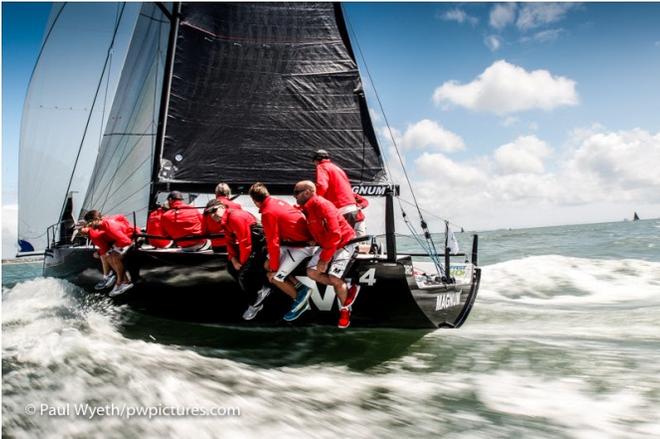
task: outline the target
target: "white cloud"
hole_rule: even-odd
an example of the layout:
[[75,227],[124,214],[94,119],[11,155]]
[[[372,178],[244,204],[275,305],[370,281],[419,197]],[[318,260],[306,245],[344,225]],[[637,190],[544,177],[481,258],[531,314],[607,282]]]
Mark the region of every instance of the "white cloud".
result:
[[369,107],[369,112],[371,119],[373,123],[377,123],[381,122],[382,118],[380,114],[374,110],[370,108]]
[[552,42],[558,39],[564,31],[561,27],[556,29],[551,29],[540,31],[534,34],[530,37],[524,37],[519,40],[523,43],[534,42],[543,43],[547,43]]
[[543,160],[551,154],[552,150],[543,141],[532,135],[519,137],[513,142],[503,145],[495,150],[494,157],[499,170],[502,174],[527,173],[535,173],[539,174],[544,172],[544,167]]
[[503,59],[495,62],[490,66],[472,82],[463,85],[455,81],[447,81],[434,91],[433,99],[435,103],[449,102],[472,110],[490,112],[500,115],[534,109],[550,110],[559,106],[568,105],[578,105],[578,96],[575,89],[576,82],[563,76],[553,76],[548,70],[536,70],[529,72],[521,67],[510,64]]
[[441,176],[443,180],[451,185],[471,185],[484,183],[486,177],[477,167],[461,164],[453,161],[442,154],[438,153],[425,153],[415,160],[416,170],[423,176],[433,178]]
[[534,136],[523,136],[499,148],[490,155],[466,161],[453,160],[443,154],[425,152],[413,160],[414,168],[411,173],[421,207],[468,227],[488,228],[526,226],[619,220],[632,215],[632,211],[646,207],[647,217],[660,214],[660,140],[660,132],[652,133],[641,129],[613,132],[597,126],[572,132],[561,154],[554,154],[546,143]]
[[518,123],[519,122],[519,118],[514,116],[508,116],[502,120],[500,124],[505,127],[509,127],[514,125]]
[[528,128],[530,130],[535,131],[539,129],[539,126],[537,122],[532,121],[532,122],[529,123]]
[[516,10],[516,3],[505,3],[503,4],[497,4],[491,9],[489,21],[490,25],[496,29],[500,30],[510,24],[514,22]]
[[478,24],[478,18],[468,14],[463,10],[459,8],[453,8],[440,15],[440,18],[446,21],[454,21],[458,23],[462,24],[466,22],[474,26]]
[[642,129],[635,129],[630,131],[608,132],[594,132],[585,137],[579,138],[579,145],[568,164],[568,169],[573,173],[592,179],[605,191],[610,192],[625,193],[632,197],[634,192],[644,193],[655,200],[660,202],[660,137],[660,133],[652,134]]
[[447,152],[450,152],[464,149],[464,142],[460,136],[446,129],[433,120],[425,119],[408,126],[405,132],[401,137],[400,144],[406,149],[422,149],[429,148]]
[[500,47],[501,46],[501,42],[499,37],[495,35],[489,35],[484,38],[484,42],[487,47],[493,52],[497,51]]
[[520,30],[525,31],[560,21],[564,18],[568,11],[576,7],[577,3],[526,3],[520,8],[516,25]]
[[2,259],[14,258],[18,249],[16,244],[17,240],[18,208],[17,204],[11,205],[2,205]]

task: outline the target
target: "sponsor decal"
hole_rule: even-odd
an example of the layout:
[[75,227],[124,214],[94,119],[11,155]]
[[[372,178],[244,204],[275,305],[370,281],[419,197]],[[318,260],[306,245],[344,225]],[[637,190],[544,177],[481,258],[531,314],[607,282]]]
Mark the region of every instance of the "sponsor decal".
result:
[[331,311],[331,310],[336,299],[336,294],[332,286],[327,286],[323,295],[321,293],[316,282],[312,280],[307,277],[297,277],[300,282],[310,288],[312,292],[311,293],[310,299],[315,306],[321,311]]
[[404,265],[405,274],[408,275],[412,275],[413,273],[413,266],[411,265]]
[[[356,185],[352,187],[354,193],[364,196],[385,196],[387,190],[393,187],[388,185],[368,184],[359,184],[361,185]],[[395,192],[398,192],[397,188],[394,188]]]
[[436,296],[436,300],[435,311],[440,311],[452,307],[460,305],[460,292],[450,292],[444,293]]
[[450,275],[454,277],[461,277],[465,276],[466,269],[466,265],[450,265]]

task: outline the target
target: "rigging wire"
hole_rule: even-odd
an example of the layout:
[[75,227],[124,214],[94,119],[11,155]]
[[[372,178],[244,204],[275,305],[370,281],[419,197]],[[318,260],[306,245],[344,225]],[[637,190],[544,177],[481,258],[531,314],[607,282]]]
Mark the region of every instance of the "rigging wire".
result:
[[[364,64],[367,75],[372,86],[380,109],[382,114],[396,154],[403,171],[404,176],[413,198],[414,204],[420,219],[420,225],[424,233],[424,236],[427,242],[427,247],[430,251],[428,252],[436,267],[439,275],[445,272],[442,267],[437,258],[438,253],[423,215],[415,194],[412,184],[405,166],[390,125],[381,100],[376,88],[375,83],[371,74],[357,37],[347,16],[345,15],[348,28],[353,36],[361,58]],[[406,215],[399,200],[399,204],[405,220]],[[412,233],[414,228],[409,227]],[[397,199],[401,199],[397,195]]]
[[69,180],[65,194],[64,201],[58,220],[61,219],[65,209],[66,203],[73,179],[82,150],[90,123],[92,118],[94,108],[103,82],[103,78],[108,64],[118,31],[120,22],[123,15],[126,3],[123,3],[119,16],[115,24],[112,39],[108,48],[101,76],[98,83],[90,108],[89,115],[87,119],[80,144]]

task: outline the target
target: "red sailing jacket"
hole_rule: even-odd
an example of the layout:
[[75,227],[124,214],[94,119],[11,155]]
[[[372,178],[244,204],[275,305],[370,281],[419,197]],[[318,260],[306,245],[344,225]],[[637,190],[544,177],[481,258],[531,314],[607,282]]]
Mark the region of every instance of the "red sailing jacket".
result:
[[316,178],[317,194],[332,202],[338,209],[348,205],[352,205],[356,204],[355,198],[348,177],[344,171],[328,159],[323,159],[316,167]]
[[133,228],[125,217],[121,215],[114,215],[112,216],[104,217],[99,225],[98,230],[102,231],[109,242],[118,247],[124,247],[130,245],[132,241]]
[[[165,236],[161,223],[162,216],[165,211],[160,207],[150,213],[146,224],[147,234],[152,235],[161,236]],[[149,244],[157,248],[163,248],[167,246],[171,241],[166,239],[149,238],[148,241]]]
[[368,200],[364,197],[356,193],[354,193],[354,197],[357,205],[359,209],[357,214],[356,221],[360,222],[365,220],[365,216],[362,210],[369,206],[369,204]]
[[[212,219],[210,215],[203,215],[202,224],[202,231],[204,235],[217,234],[226,233],[221,222],[217,222]],[[215,198],[220,201],[229,209],[238,209],[242,210],[242,206],[238,203],[235,202],[224,196],[220,195]],[[221,238],[211,238],[213,248],[222,247],[227,246],[226,236]]]
[[240,264],[245,264],[252,250],[251,230],[251,226],[257,222],[256,218],[250,213],[241,209],[226,209],[221,221],[226,234],[228,259],[231,260],[232,257],[238,257]]
[[309,232],[305,218],[301,211],[282,200],[268,196],[263,202],[260,209],[262,223],[269,256],[269,264],[271,272],[279,270],[280,250],[280,245],[290,242],[294,242],[298,243],[309,242],[313,240]]
[[105,255],[109,251],[112,246],[104,231],[90,227],[88,232],[90,240],[98,249],[99,256]]
[[[225,233],[225,231],[221,223],[222,222],[217,222],[212,219],[211,215],[207,214],[202,216],[202,234],[206,235],[215,234]],[[216,238],[211,238],[212,246],[213,248],[226,246],[226,237],[220,237]]]
[[170,200],[170,209],[162,214],[161,221],[161,225],[165,235],[170,237],[175,240],[176,246],[185,247],[201,244],[205,241],[200,239],[176,240],[182,237],[202,234],[202,216],[198,209],[186,204],[181,200]]
[[337,250],[346,245],[349,241],[355,237],[355,232],[335,206],[331,202],[320,196],[314,194],[302,207],[307,219],[309,230],[317,244],[321,247],[320,261],[330,261]]
[[222,202],[227,208],[234,209],[242,209],[242,206],[238,203],[231,200],[223,195],[217,195],[216,198],[217,200]]

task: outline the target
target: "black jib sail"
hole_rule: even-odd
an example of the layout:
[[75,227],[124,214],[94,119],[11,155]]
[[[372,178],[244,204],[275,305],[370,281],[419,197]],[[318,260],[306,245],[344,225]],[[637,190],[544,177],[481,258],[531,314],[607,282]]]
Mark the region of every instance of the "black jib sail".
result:
[[207,188],[221,180],[238,184],[248,184],[258,180],[270,184],[288,185],[303,179],[313,179],[312,151],[326,149],[354,182],[376,182],[384,177],[384,167],[367,108],[358,70],[352,51],[339,5],[330,3],[183,3],[175,53],[159,179],[160,183],[193,183]]

